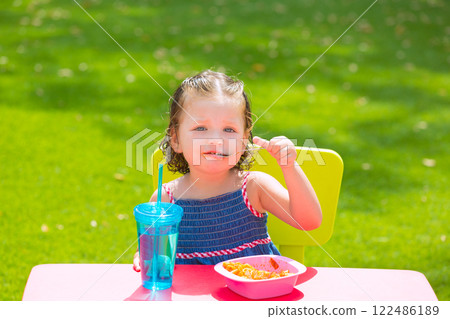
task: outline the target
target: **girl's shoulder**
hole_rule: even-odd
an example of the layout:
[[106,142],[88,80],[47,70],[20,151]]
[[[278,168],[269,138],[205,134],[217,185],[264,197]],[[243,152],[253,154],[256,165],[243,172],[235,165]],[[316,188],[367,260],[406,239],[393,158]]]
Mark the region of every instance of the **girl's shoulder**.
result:
[[272,184],[276,179],[270,175],[266,173],[259,171],[250,171],[244,175],[243,183],[246,184],[245,186],[248,198],[250,202],[253,207],[257,212],[262,213],[266,211],[262,206],[260,198],[262,196],[266,196],[264,190]]
[[[169,182],[162,185],[161,194],[161,201],[164,202],[171,202],[171,193],[173,197],[173,193],[179,183],[179,180],[181,177]],[[150,202],[157,201],[158,188],[157,190],[156,188],[150,199]]]
[[[161,191],[161,201],[164,202],[170,202],[170,198],[168,192],[163,189]],[[158,189],[156,189],[152,195],[149,201],[152,202],[156,202],[157,200]]]
[[264,186],[270,183],[276,179],[270,175],[264,172],[258,171],[250,171],[244,174],[244,183],[246,179],[247,181],[247,188],[253,188],[258,186]]

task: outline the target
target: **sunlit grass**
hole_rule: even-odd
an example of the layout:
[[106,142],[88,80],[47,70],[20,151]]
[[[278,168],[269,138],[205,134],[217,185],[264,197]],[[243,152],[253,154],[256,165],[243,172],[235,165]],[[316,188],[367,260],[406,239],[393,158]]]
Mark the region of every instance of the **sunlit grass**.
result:
[[[390,268],[416,270],[425,274],[440,299],[449,300],[449,241],[448,158],[449,88],[448,31],[444,1],[380,1],[309,70],[268,112],[263,113],[372,2],[352,0],[331,1],[325,5],[318,1],[271,2],[267,1],[211,2],[180,2],[169,4],[163,2],[86,0],[80,2],[169,94],[182,79],[203,69],[212,68],[237,76],[244,81],[252,101],[255,118],[265,113],[256,123],[254,134],[266,137],[285,135],[303,144],[305,139],[313,139],[317,146],[336,150],[344,158],[345,169],[334,235],[324,247],[342,267]],[[132,211],[134,205],[148,200],[152,192],[151,177],[125,165],[125,141],[145,128],[162,133],[167,125],[167,94],[151,79],[72,1],[14,0],[11,5],[0,4],[0,115],[0,226],[2,230],[0,252],[1,299],[20,300],[32,266],[45,263],[113,263],[128,247],[133,246],[118,262],[131,263],[136,234]],[[319,247],[306,249],[306,263],[310,266],[338,266]]]

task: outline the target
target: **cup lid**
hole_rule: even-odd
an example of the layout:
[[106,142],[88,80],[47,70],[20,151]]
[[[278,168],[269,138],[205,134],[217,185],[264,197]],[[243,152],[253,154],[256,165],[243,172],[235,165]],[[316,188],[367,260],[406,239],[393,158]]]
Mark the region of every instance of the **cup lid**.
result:
[[183,215],[183,208],[175,204],[163,202],[159,203],[159,205],[155,202],[149,202],[137,205],[134,209],[134,214],[136,221],[144,224],[157,226],[166,225],[171,225],[180,222]]

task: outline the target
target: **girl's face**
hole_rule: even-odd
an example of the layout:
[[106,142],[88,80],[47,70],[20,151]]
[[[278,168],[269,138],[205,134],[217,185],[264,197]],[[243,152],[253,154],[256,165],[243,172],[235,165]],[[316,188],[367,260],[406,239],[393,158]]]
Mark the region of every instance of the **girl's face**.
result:
[[176,132],[172,132],[171,141],[172,147],[176,153],[183,153],[191,171],[196,170],[210,173],[228,170],[235,166],[238,161],[245,150],[249,133],[245,128],[244,107],[243,103],[235,99],[221,95],[206,97],[193,94],[189,94],[186,98],[183,106],[184,110],[180,116],[178,128]]

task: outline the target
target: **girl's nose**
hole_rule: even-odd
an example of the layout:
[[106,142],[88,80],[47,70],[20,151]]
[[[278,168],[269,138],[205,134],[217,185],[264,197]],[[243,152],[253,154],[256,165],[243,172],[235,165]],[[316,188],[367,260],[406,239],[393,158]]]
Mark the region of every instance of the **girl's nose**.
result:
[[221,138],[208,138],[207,141],[208,144],[211,145],[223,145],[223,139]]

